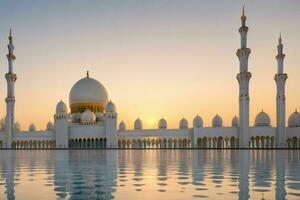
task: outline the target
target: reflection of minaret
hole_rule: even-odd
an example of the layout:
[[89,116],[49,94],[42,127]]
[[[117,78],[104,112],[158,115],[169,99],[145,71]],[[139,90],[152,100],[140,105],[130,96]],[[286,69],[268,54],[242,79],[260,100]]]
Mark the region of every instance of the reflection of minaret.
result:
[[285,159],[286,161],[285,155],[285,151],[276,151],[276,176],[275,193],[276,199],[278,199],[282,200],[286,199],[285,178],[285,163],[286,165]]
[[60,199],[66,198],[69,191],[69,182],[70,182],[68,174],[69,174],[69,152],[67,151],[55,151],[54,154],[54,175],[53,180],[55,188],[56,194]]
[[6,153],[5,151],[4,161],[1,161],[4,163],[5,169],[4,168],[5,174],[5,185],[6,191],[5,191],[7,199],[12,200],[16,199],[15,198],[15,190],[14,186],[15,186],[14,180],[15,174],[15,151],[7,151]]
[[213,152],[212,175],[212,182],[218,185],[215,186],[217,187],[221,187],[223,179],[224,179],[224,160],[225,154],[226,152],[222,150],[214,150]]
[[240,161],[239,169],[240,173],[239,174],[239,200],[249,199],[249,175],[248,177],[249,170],[249,151],[247,150],[243,150],[239,151],[239,163]]
[[240,73],[237,75],[237,79],[239,83],[239,138],[239,147],[242,148],[248,148],[249,146],[248,136],[249,134],[249,81],[251,77],[251,73],[249,72],[248,71],[248,59],[250,52],[251,52],[249,48],[247,48],[247,37],[248,27],[245,25],[246,21],[246,17],[244,14],[244,6],[243,8],[243,12],[241,18],[242,25],[239,30],[239,32],[241,36],[241,47],[236,53],[239,59],[240,65]]
[[267,190],[271,187],[272,171],[272,163],[271,165],[272,157],[272,151],[252,151],[252,153],[251,162],[255,163],[255,168],[256,170],[252,173],[254,174],[252,180],[253,178],[253,185],[261,189],[262,190]]
[[14,48],[12,35],[10,29],[9,41],[8,48],[9,52],[7,55],[8,62],[9,68],[8,73],[6,73],[5,77],[7,81],[7,98],[5,99],[6,103],[6,113],[5,130],[6,138],[4,143],[4,147],[9,148],[13,147],[12,146],[13,131],[14,123],[14,108],[15,104],[14,87],[15,82],[17,78],[16,74],[13,73],[13,62],[16,58],[14,54]]
[[275,79],[277,87],[276,106],[276,120],[277,124],[276,135],[276,146],[277,148],[281,148],[285,147],[286,142],[286,138],[285,117],[285,83],[288,76],[287,75],[284,71],[283,67],[284,65],[284,60],[285,54],[283,54],[283,46],[281,36],[281,34],[278,41],[279,43],[277,47],[278,53],[276,57],[277,61],[278,69],[274,79]]
[[207,150],[203,150],[199,151],[192,151],[192,173],[193,185],[202,185],[204,181],[204,163],[208,162],[207,161]]

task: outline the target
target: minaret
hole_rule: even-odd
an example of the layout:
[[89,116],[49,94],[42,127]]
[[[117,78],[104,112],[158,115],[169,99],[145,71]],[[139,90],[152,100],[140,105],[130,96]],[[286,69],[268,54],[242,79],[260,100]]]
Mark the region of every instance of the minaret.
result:
[[287,77],[288,77],[286,73],[285,74],[283,69],[285,54],[283,54],[283,46],[282,42],[281,33],[278,42],[277,49],[278,53],[276,57],[277,61],[277,67],[278,65],[277,73],[274,78],[276,82],[277,87],[276,104],[276,123],[277,127],[276,132],[276,148],[284,148],[286,143],[286,139],[285,116],[285,84]]
[[7,81],[7,98],[5,99],[6,103],[6,112],[5,129],[5,133],[6,139],[5,137],[4,147],[9,148],[13,147],[12,146],[13,131],[14,123],[14,108],[15,104],[14,85],[17,78],[16,74],[14,74],[13,69],[13,63],[16,58],[14,54],[14,50],[13,39],[12,34],[10,29],[9,40],[8,49],[9,53],[7,55],[9,69],[5,76],[5,77]]
[[237,78],[239,85],[239,130],[238,134],[239,144],[239,148],[248,148],[249,146],[248,135],[249,137],[249,81],[251,77],[251,73],[249,72],[248,71],[248,58],[251,51],[247,46],[247,36],[248,28],[246,25],[246,17],[244,11],[244,6],[243,9],[241,19],[242,26],[240,27],[239,31],[241,38],[241,48],[237,51],[236,55],[238,56],[240,64],[240,72],[241,73],[237,74]]

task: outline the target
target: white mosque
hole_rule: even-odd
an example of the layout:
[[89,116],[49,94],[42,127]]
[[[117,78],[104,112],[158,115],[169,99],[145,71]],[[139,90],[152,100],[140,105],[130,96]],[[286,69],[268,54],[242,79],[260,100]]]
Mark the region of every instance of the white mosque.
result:
[[159,120],[157,129],[143,129],[142,119],[135,120],[133,130],[127,130],[125,124],[122,120],[117,128],[117,117],[116,106],[109,100],[107,91],[101,83],[90,77],[88,71],[85,77],[76,82],[71,89],[69,96],[69,106],[61,100],[57,105],[53,123],[49,121],[45,131],[37,131],[34,124],[30,125],[27,131],[21,131],[20,124],[14,120],[14,107],[15,103],[14,86],[17,77],[13,69],[13,63],[15,59],[14,51],[13,38],[10,32],[7,57],[9,69],[5,76],[7,81],[6,118],[0,122],[0,148],[7,148],[300,148],[300,114],[296,111],[290,115],[286,127],[285,110],[285,83],[287,75],[284,71],[284,62],[283,46],[281,36],[277,47],[278,53],[276,57],[278,64],[278,70],[274,78],[277,86],[276,107],[276,127],[271,126],[269,115],[262,111],[257,114],[253,127],[249,127],[249,81],[252,75],[248,70],[248,58],[251,51],[247,46],[247,34],[246,17],[243,10],[241,21],[242,25],[239,30],[241,38],[241,45],[236,54],[240,62],[240,71],[237,75],[239,86],[239,117],[235,116],[230,127],[224,126],[221,116],[216,115],[213,119],[210,127],[204,127],[202,118],[197,115],[191,124],[184,118],[180,120],[178,129],[168,129],[167,122],[164,118]]

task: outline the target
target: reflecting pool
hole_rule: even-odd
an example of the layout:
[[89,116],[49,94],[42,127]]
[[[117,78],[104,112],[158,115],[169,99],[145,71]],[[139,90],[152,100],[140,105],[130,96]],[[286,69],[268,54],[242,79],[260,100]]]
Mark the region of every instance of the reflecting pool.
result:
[[0,150],[0,199],[77,199],[185,199],[257,199],[300,199],[300,151],[295,150],[162,150],[29,150]]

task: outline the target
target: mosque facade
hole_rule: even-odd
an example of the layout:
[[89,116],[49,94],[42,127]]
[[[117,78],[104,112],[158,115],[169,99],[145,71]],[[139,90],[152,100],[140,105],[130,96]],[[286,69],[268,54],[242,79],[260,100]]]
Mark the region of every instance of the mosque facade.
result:
[[250,99],[249,88],[249,83],[252,75],[248,68],[248,60],[251,50],[247,46],[247,34],[246,17],[243,10],[239,31],[241,39],[240,46],[236,54],[240,62],[239,71],[236,78],[239,84],[239,115],[234,117],[230,126],[224,126],[221,116],[217,115],[212,119],[210,127],[204,127],[202,118],[197,114],[191,125],[185,118],[180,120],[178,129],[169,129],[167,122],[164,118],[158,120],[158,129],[143,129],[143,123],[141,119],[137,119],[134,123],[134,129],[130,130],[126,129],[126,124],[122,121],[118,124],[117,110],[113,102],[108,100],[108,94],[104,86],[88,74],[73,85],[69,95],[69,107],[64,101],[59,101],[57,105],[53,123],[49,121],[44,131],[37,131],[33,123],[26,131],[21,130],[20,124],[15,119],[15,99],[14,86],[18,76],[14,72],[13,62],[15,61],[13,38],[10,31],[7,57],[8,61],[8,72],[5,76],[7,83],[6,114],[5,119],[0,121],[0,148],[7,148],[300,148],[300,112],[294,111],[286,121],[285,104],[285,83],[288,77],[284,70],[284,62],[283,43],[280,35],[277,47],[278,52],[276,56],[277,62],[277,73],[274,77],[277,89],[276,100],[276,127],[272,127],[269,115],[263,111],[257,114],[254,125],[250,127],[249,120],[249,103]]

